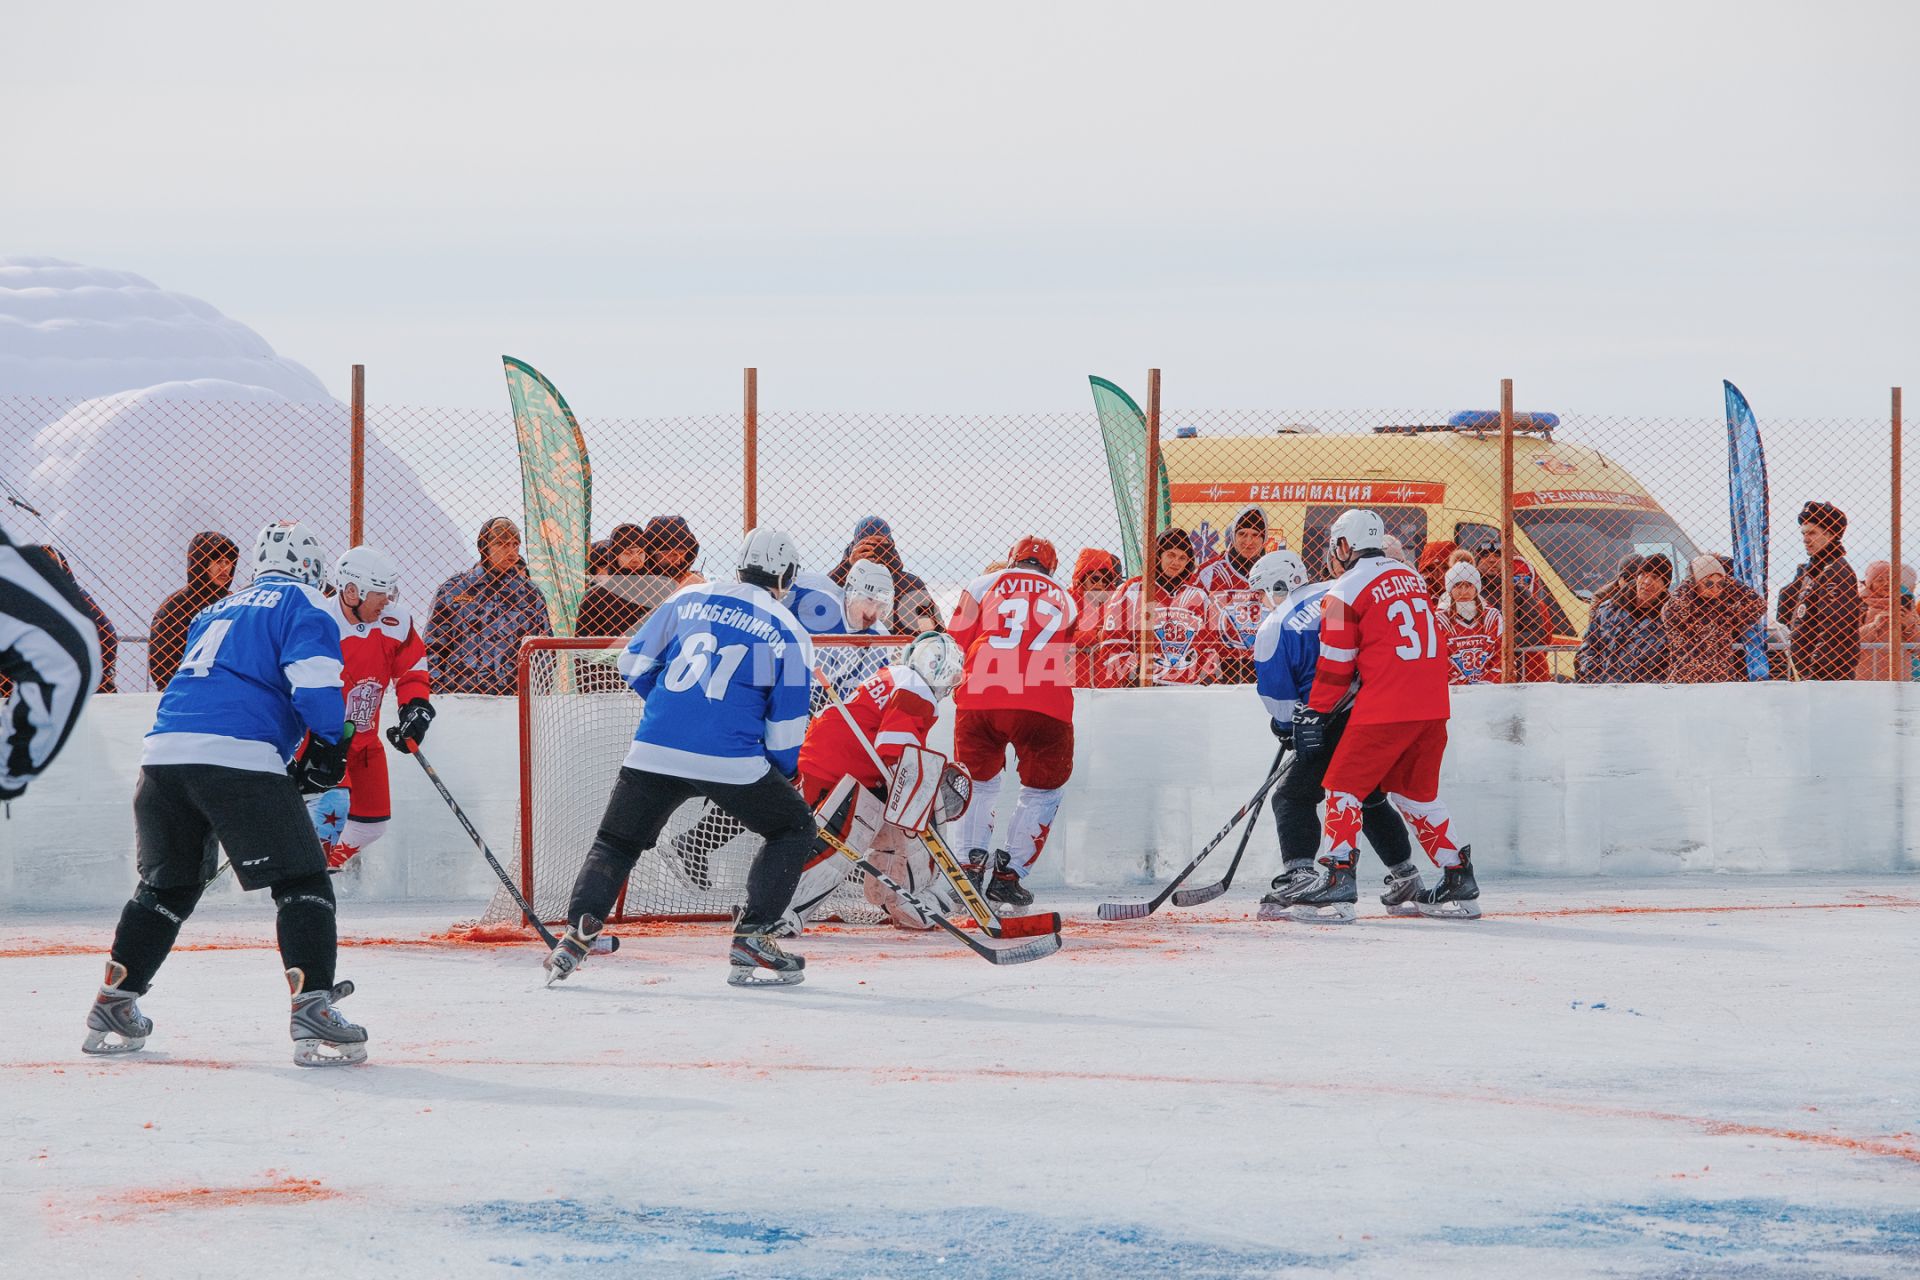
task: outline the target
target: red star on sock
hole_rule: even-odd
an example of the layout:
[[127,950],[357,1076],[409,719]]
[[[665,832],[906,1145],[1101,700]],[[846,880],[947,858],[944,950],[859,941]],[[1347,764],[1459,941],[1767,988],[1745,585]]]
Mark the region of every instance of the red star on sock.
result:
[[1342,804],[1330,801],[1325,822],[1325,832],[1335,853],[1357,847],[1362,828],[1362,807],[1356,803]]
[[1047,840],[1051,829],[1051,824],[1037,825],[1034,839],[1033,860],[1037,859]]
[[1418,816],[1409,816],[1408,820],[1425,853],[1438,865],[1440,851],[1457,848],[1449,834],[1450,818],[1434,823]]

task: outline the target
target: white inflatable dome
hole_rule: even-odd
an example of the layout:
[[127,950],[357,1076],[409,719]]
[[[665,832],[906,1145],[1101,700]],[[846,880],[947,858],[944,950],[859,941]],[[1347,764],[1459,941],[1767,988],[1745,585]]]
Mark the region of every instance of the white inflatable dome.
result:
[[331,399],[322,382],[303,366],[277,354],[262,336],[197,298],[161,289],[140,275],[49,258],[0,256],[0,396],[84,399],[176,381],[215,380],[264,389],[299,402]]

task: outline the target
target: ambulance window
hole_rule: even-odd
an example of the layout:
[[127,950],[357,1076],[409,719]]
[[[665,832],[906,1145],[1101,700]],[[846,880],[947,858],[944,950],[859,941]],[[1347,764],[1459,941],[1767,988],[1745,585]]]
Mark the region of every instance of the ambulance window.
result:
[[1627,555],[1656,550],[1668,555],[1675,565],[1685,565],[1696,553],[1693,543],[1663,511],[1585,508],[1536,508],[1515,512],[1517,524],[1543,554],[1556,578],[1579,598],[1590,600],[1595,590],[1615,580],[1620,563]]
[[[1369,508],[1380,516],[1387,532],[1400,540],[1410,560],[1416,560],[1426,544],[1427,528],[1427,511],[1424,507],[1374,505]],[[1350,508],[1343,506],[1310,506],[1306,510],[1300,553],[1309,570],[1317,575],[1326,571],[1329,529],[1336,518]]]
[[1455,525],[1454,542],[1461,548],[1469,550],[1477,555],[1483,550],[1500,544],[1500,534],[1498,528],[1492,525],[1468,522],[1460,522]]

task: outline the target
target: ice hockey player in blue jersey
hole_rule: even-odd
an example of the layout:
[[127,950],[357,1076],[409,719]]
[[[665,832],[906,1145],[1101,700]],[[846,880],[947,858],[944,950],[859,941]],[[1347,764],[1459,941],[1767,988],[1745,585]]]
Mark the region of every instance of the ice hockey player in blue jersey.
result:
[[[1323,830],[1318,808],[1324,799],[1323,779],[1348,721],[1344,707],[1329,718],[1323,747],[1311,752],[1293,748],[1293,757],[1275,789],[1272,802],[1284,867],[1260,903],[1258,919],[1351,922],[1358,894],[1350,873],[1337,883],[1323,878],[1314,866]],[[1254,649],[1256,686],[1276,736],[1291,746],[1295,704],[1309,699],[1319,658],[1322,606],[1332,580],[1308,584],[1308,571],[1298,555],[1285,549],[1265,554],[1249,571],[1249,586],[1266,592],[1270,610],[1256,634]],[[1419,914],[1411,900],[1423,887],[1417,867],[1411,862],[1411,843],[1402,820],[1379,791],[1363,801],[1363,833],[1388,870],[1381,900],[1395,916]]]
[[[319,588],[326,578],[327,556],[303,523],[268,524],[255,541],[251,585],[207,607],[190,623],[182,666],[164,694],[144,748],[134,803],[139,883],[117,926],[102,988],[88,1017],[84,1052],[102,1054],[138,1051],[153,1028],[135,1002],[145,993],[216,870],[215,858],[223,845],[243,890],[269,889],[277,905],[279,949],[292,995],[291,1031],[295,1063],[306,1067],[364,1062],[367,1032],[344,1019],[335,1006],[354,986],[335,980],[337,945],[334,896],[322,850],[300,793],[338,786],[344,774],[351,730],[342,695],[340,624]],[[288,767],[306,734],[312,737],[294,778]]]
[[628,644],[619,661],[620,672],[645,702],[634,740],[612,791],[595,840],[571,891],[567,931],[545,961],[550,983],[568,977],[588,953],[640,856],[655,845],[668,818],[684,801],[702,796],[765,840],[747,875],[747,902],[734,923],[728,981],[741,986],[796,983],[803,979],[804,958],[785,952],[774,939],[816,836],[815,820],[793,782],[807,725],[813,660],[808,633],[782,602],[799,568],[793,540],[781,530],[759,528],[747,534],[734,584],[699,584],[682,588],[659,606]]

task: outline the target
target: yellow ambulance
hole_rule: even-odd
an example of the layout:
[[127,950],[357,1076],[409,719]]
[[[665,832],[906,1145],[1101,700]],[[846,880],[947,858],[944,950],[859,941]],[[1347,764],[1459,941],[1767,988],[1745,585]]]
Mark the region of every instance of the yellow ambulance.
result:
[[[1415,561],[1429,543],[1446,540],[1477,552],[1499,542],[1501,449],[1498,414],[1472,410],[1435,425],[1384,425],[1362,435],[1285,430],[1272,435],[1207,436],[1188,428],[1163,441],[1173,524],[1191,531],[1200,557],[1224,548],[1241,513],[1258,506],[1266,517],[1270,544],[1277,540],[1298,551],[1316,576],[1325,573],[1328,527],[1341,512],[1357,506],[1376,511]],[[1620,562],[1629,554],[1666,554],[1681,575],[1696,552],[1694,544],[1627,469],[1591,448],[1554,440],[1555,414],[1524,414],[1517,416],[1514,455],[1516,552],[1535,571],[1555,644],[1573,644],[1585,632],[1592,593],[1615,579]],[[1571,674],[1571,662],[1561,657],[1553,665],[1561,675]]]

